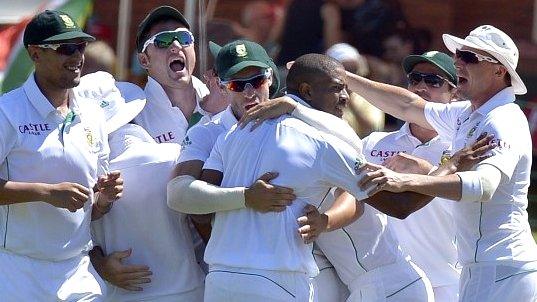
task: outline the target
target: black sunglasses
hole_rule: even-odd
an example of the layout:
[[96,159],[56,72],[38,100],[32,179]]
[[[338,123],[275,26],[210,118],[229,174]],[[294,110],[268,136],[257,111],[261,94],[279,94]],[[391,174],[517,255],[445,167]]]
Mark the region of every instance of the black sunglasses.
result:
[[434,88],[439,88],[443,86],[445,81],[446,82],[453,87],[455,87],[455,85],[450,82],[450,81],[439,75],[435,74],[422,73],[413,71],[408,74],[407,75],[410,85],[414,86],[418,85],[421,81],[424,81],[427,86]]
[[467,50],[461,50],[457,49],[455,53],[455,57],[461,60],[467,64],[476,64],[482,61],[486,61],[492,63],[496,63],[500,62],[495,59],[488,56],[483,55]]
[[67,56],[73,55],[77,50],[81,53],[84,53],[85,49],[87,45],[87,42],[82,42],[80,43],[73,43],[53,44],[49,44],[37,45],[38,47],[48,49],[46,48],[51,49],[58,53],[59,54]]

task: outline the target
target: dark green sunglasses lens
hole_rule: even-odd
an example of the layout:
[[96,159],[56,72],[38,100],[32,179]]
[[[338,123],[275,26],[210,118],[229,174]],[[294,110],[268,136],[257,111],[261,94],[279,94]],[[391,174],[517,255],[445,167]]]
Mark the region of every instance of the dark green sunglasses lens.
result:
[[193,40],[191,36],[188,32],[184,32],[182,31],[180,32],[168,32],[160,34],[156,36],[154,41],[154,45],[159,48],[166,48],[170,46],[173,42],[175,40],[176,40],[183,46],[188,46],[192,44]]

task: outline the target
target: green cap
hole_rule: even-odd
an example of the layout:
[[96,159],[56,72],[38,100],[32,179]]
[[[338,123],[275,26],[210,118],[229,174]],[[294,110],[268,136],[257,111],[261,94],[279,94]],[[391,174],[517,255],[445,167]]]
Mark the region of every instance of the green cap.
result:
[[81,39],[87,41],[95,41],[94,37],[88,34],[84,33],[80,27],[76,23],[69,15],[63,12],[51,10],[47,10],[34,16],[25,29],[23,39],[24,46],[33,45],[51,44],[58,42],[76,39]]
[[411,72],[415,65],[419,63],[424,62],[432,64],[440,69],[444,72],[448,79],[452,84],[457,85],[458,81],[457,78],[456,71],[452,57],[442,52],[436,51],[429,51],[419,55],[411,55],[406,57],[403,61],[402,65],[404,70],[407,74]]
[[144,44],[149,37],[147,34],[155,23],[168,20],[172,20],[176,21],[181,24],[190,31],[190,25],[186,19],[178,10],[173,7],[169,6],[159,6],[151,11],[142,21],[138,27],[136,38],[136,43],[137,51],[141,52]]
[[257,43],[245,40],[236,40],[221,47],[211,41],[209,44],[210,52],[216,57],[215,63],[216,67],[216,71],[220,79],[225,81],[230,80],[232,76],[247,67],[253,66],[263,68],[268,68],[272,69],[273,80],[270,89],[271,97],[279,91],[280,80],[278,70],[276,66],[263,47]]

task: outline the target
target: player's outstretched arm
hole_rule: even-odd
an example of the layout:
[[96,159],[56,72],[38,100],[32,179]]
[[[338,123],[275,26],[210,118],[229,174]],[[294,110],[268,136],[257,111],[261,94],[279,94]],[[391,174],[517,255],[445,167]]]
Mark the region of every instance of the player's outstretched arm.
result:
[[239,187],[233,188],[223,188],[219,187],[222,177],[222,172],[214,170],[203,170],[200,181],[190,176],[186,175],[179,176],[171,180],[168,184],[168,206],[177,211],[189,214],[207,214],[222,211],[234,210],[249,207],[257,211],[263,212],[274,211],[283,211],[295,198],[292,189],[270,184],[270,180],[277,178],[277,173],[270,172],[263,175],[248,188]]
[[385,112],[403,120],[420,125],[420,126],[428,129],[432,129],[431,125],[426,120],[424,112],[426,101],[417,95],[403,88],[369,80],[352,73],[346,71],[347,77],[347,84],[350,90],[357,93],[363,97],[374,106]]
[[127,265],[122,263],[123,259],[127,258],[131,255],[132,251],[131,249],[114,252],[107,256],[105,256],[103,251],[98,245],[91,250],[89,254],[91,262],[95,269],[101,277],[115,286],[131,291],[141,291],[144,289],[140,286],[151,282],[150,276],[153,275],[148,266],[144,265]]

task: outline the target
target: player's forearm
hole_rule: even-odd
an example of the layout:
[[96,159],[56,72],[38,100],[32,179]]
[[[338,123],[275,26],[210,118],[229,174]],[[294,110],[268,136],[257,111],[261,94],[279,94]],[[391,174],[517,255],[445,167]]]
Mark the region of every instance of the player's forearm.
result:
[[343,191],[336,199],[331,207],[324,214],[328,216],[328,221],[326,229],[326,233],[346,226],[352,223],[361,216],[363,212],[363,208],[362,203],[357,202],[355,198],[350,194]]
[[444,198],[454,200],[460,200],[462,195],[462,185],[459,176],[454,174],[443,176],[434,176],[413,174],[411,179],[404,187],[406,191],[410,191],[430,196]]
[[414,93],[402,88],[390,85],[372,81],[347,71],[347,83],[350,90],[360,95],[376,107],[385,112],[403,120],[417,124],[428,129],[433,129],[426,120],[424,115],[425,101]]
[[173,179],[168,183],[167,190],[167,203],[170,208],[179,212],[190,214],[208,214],[221,211],[226,211],[245,208],[245,201],[244,192],[245,188],[241,187],[235,188],[223,188],[209,184],[205,181],[197,180],[191,176],[187,175],[182,175]]
[[427,195],[411,192],[394,193],[392,192],[382,191],[362,201],[381,212],[393,217],[400,219],[404,219],[416,211],[428,204],[433,198],[433,197]]
[[51,184],[39,183],[29,183],[0,180],[0,205],[4,205],[37,201],[45,201],[50,196],[51,188]]

